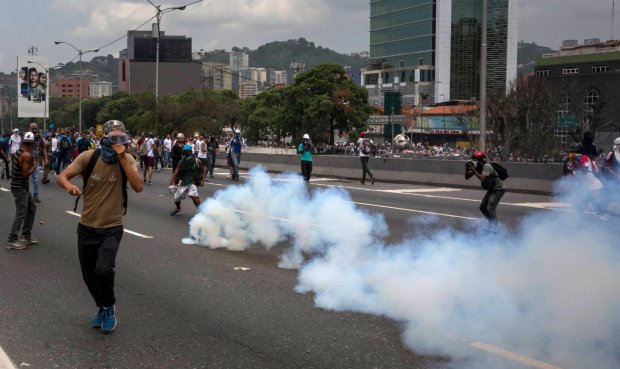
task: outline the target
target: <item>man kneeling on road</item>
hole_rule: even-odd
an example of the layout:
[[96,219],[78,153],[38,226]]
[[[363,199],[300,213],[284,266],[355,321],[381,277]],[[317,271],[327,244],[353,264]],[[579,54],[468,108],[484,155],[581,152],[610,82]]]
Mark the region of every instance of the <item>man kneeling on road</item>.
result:
[[203,186],[205,181],[206,169],[202,161],[195,157],[193,154],[191,145],[186,144],[183,149],[183,158],[178,165],[171,177],[169,185],[169,189],[174,195],[175,209],[170,213],[171,217],[181,211],[181,200],[189,196],[197,208],[201,203],[198,192],[197,186]]
[[[59,186],[75,197],[82,194],[79,187],[69,181],[74,177],[81,174],[85,181],[83,190],[84,200],[80,221],[78,225],[78,252],[83,278],[98,308],[98,313],[92,323],[93,328],[100,328],[105,333],[111,332],[116,326],[114,283],[116,257],[123,234],[123,216],[126,209],[126,187],[127,181],[135,192],[142,192],[143,184],[134,158],[126,152],[126,144],[130,143],[123,122],[116,120],[105,122],[104,131],[107,136],[101,140],[101,149],[85,151],[76,158],[59,176],[57,182]],[[95,153],[99,156],[91,160]]]

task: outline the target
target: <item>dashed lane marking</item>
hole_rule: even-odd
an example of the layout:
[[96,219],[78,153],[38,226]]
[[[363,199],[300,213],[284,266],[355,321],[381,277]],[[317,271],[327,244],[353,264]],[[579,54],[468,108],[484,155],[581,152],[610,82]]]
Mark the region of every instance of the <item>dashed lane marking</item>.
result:
[[388,206],[382,205],[365,203],[357,202],[349,202],[358,205],[373,207],[388,209],[396,210],[415,213],[419,213],[423,214],[441,216],[461,219],[474,220],[479,218],[468,217],[442,213],[424,211],[420,210],[411,209],[395,207]]
[[381,190],[379,191],[390,193],[400,193],[404,194],[415,193],[419,193],[440,192],[457,192],[462,191],[461,189],[451,188],[441,188],[437,187],[439,188],[428,188],[408,189],[386,190]]
[[541,369],[562,369],[558,367],[530,358],[526,356],[514,353],[507,350],[496,347],[492,345],[481,342],[473,342],[469,345],[474,348],[494,354],[510,360],[516,362],[523,364],[529,367]]
[[15,367],[10,360],[8,356],[0,346],[0,369],[15,369]]
[[[124,229],[124,232],[144,239],[153,239],[153,236],[150,236],[139,233],[126,229]],[[72,211],[66,211],[66,213],[67,213],[74,216],[80,217],[81,215]]]

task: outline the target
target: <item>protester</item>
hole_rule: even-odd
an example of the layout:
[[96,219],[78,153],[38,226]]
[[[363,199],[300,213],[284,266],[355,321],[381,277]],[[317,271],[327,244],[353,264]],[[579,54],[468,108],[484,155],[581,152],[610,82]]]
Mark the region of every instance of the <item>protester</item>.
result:
[[41,201],[39,197],[39,166],[47,164],[48,159],[46,147],[44,138],[39,133],[38,127],[36,123],[31,123],[29,126],[29,131],[34,134],[35,140],[31,154],[35,159],[37,167],[32,173],[33,191],[32,190],[35,203],[40,203]]
[[[123,217],[127,202],[126,193],[127,181],[135,192],[142,192],[143,184],[137,169],[136,163],[132,156],[126,153],[126,145],[130,143],[123,122],[116,120],[105,122],[104,131],[106,137],[102,140],[101,149],[87,151],[78,157],[58,178],[57,183],[71,195],[76,196],[83,195],[83,206],[78,229],[78,252],[83,278],[98,308],[98,312],[91,324],[94,328],[100,328],[105,333],[111,332],[116,326],[114,283],[116,257],[123,234]],[[77,175],[82,175],[85,181],[84,192],[69,181]],[[99,156],[94,164],[91,159],[96,152]],[[92,168],[91,174],[86,172]]]
[[592,160],[596,160],[596,159],[598,155],[598,151],[597,146],[593,143],[594,141],[594,134],[590,131],[588,130],[583,133],[583,137],[581,145],[582,145],[582,153],[586,155]]
[[172,140],[170,136],[170,134],[166,134],[165,138],[163,141],[163,159],[165,167],[168,168],[172,167],[171,157],[170,157],[172,149]]
[[614,140],[613,146],[613,150],[608,153],[605,158],[603,169],[606,178],[615,181],[616,186],[620,185],[620,136]]
[[301,153],[301,172],[303,177],[306,182],[309,182],[312,171],[312,153],[314,148],[311,140],[309,134],[304,134],[302,138],[302,142],[298,146],[297,150],[300,155]]
[[480,205],[479,209],[492,226],[497,224],[497,220],[496,209],[505,192],[503,184],[496,171],[490,163],[486,162],[487,157],[485,153],[480,151],[476,151],[471,156],[472,160],[466,163],[465,179],[467,180],[474,176],[479,179],[483,188],[487,191]]
[[204,168],[208,168],[208,155],[207,142],[204,134],[201,134],[199,138],[200,139],[196,141],[196,153],[197,158],[201,161]]
[[207,145],[208,155],[207,154],[208,162],[207,168],[210,178],[214,178],[214,170],[217,152],[219,151],[219,145],[214,135],[211,135],[209,141]]
[[241,132],[239,129],[235,129],[234,134],[228,145],[228,151],[232,166],[232,172],[231,179],[235,181],[239,181],[239,164],[240,164],[242,148],[245,147],[245,143],[241,136]]
[[366,134],[365,130],[360,132],[360,137],[357,142],[358,149],[363,171],[362,176],[360,183],[365,184],[366,176],[367,173],[371,180],[371,184],[375,184],[375,177],[369,168],[368,164],[370,156],[373,152],[374,148],[374,143],[370,138],[366,138]]
[[170,191],[174,193],[174,197],[175,209],[169,214],[173,216],[181,211],[181,200],[189,196],[197,208],[201,203],[198,192],[197,186],[203,186],[205,181],[206,172],[206,168],[203,164],[203,162],[194,156],[191,145],[186,144],[183,149],[183,158],[178,164],[170,179],[169,186]]
[[1,176],[2,179],[10,179],[11,177],[9,149],[9,145],[10,135],[7,133],[0,137],[0,159],[2,160],[3,166]]
[[19,250],[24,249],[29,245],[33,245],[38,244],[38,240],[32,236],[32,230],[36,213],[36,205],[33,197],[29,190],[29,178],[38,167],[36,159],[32,154],[35,138],[33,132],[26,132],[21,143],[21,148],[11,155],[12,165],[12,174],[11,191],[15,200],[16,215],[9,234],[6,249]]
[[155,158],[156,144],[152,133],[149,133],[147,137],[143,143],[143,145],[146,149],[146,156],[144,162],[144,167],[143,176],[144,182],[151,186],[152,182],[152,177],[154,169],[155,163]]
[[15,128],[17,129],[14,129],[9,141],[9,154],[12,155],[16,153],[20,148],[21,143],[22,139],[20,135],[19,134],[19,129]]
[[[49,178],[48,180],[49,173],[51,169],[52,163],[55,163],[54,158],[52,147],[52,136],[47,136],[44,142],[45,142],[45,151],[47,154],[47,159],[44,164],[44,171],[43,176],[41,182],[42,184],[46,184],[49,183]],[[51,160],[49,159],[52,158]]]
[[176,140],[172,148],[171,153],[172,163],[172,167],[173,171],[177,169],[178,164],[183,157],[183,149],[185,145],[186,142],[184,134],[180,133],[178,133],[176,137]]

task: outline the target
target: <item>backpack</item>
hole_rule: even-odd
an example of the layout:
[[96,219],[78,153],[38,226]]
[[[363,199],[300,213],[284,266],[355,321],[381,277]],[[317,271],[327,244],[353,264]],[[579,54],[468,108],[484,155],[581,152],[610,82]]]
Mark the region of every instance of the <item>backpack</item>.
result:
[[[92,155],[85,170],[82,174],[84,184],[83,182],[82,194],[83,194],[88,182],[88,180],[95,166],[100,155],[101,149],[94,150]],[[125,172],[122,166],[119,161],[118,165],[119,165],[122,178],[123,204],[124,209],[124,214],[126,214],[128,202],[127,185],[127,177]],[[77,211],[77,207],[79,199],[81,198],[81,193],[76,199],[74,208],[73,212]]]
[[370,155],[373,151],[373,149],[374,145],[373,145],[371,140],[367,138],[364,138],[362,142],[361,148],[361,152],[366,155]]
[[148,149],[147,144],[148,140],[144,140],[144,142],[140,145],[139,150],[139,155],[142,156],[146,156],[148,153]]
[[499,164],[494,162],[490,162],[490,163],[500,179],[500,180],[504,180],[508,178],[509,176],[507,169]]
[[72,144],[71,139],[67,136],[63,136],[60,145],[61,149],[66,150],[68,150],[72,148]]
[[90,144],[89,139],[80,139],[77,145],[78,147],[78,151],[80,152],[87,151],[89,148]]

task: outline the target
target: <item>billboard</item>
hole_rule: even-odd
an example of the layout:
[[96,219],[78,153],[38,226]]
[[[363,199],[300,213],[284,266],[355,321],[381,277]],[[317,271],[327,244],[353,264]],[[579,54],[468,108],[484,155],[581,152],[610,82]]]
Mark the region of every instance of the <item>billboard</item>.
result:
[[17,89],[18,117],[25,118],[41,118],[49,116],[49,105],[48,107],[49,93],[48,58],[39,56],[20,56],[18,60]]

